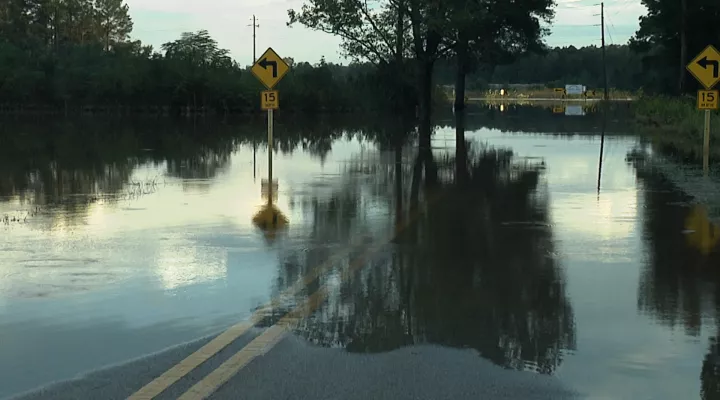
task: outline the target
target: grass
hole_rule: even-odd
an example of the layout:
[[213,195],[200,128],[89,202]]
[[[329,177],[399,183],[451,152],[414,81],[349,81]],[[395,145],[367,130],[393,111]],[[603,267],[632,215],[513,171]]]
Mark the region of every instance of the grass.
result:
[[[684,97],[641,97],[634,105],[636,122],[640,132],[649,137],[656,146],[664,153],[686,161],[695,162],[701,161],[702,157],[704,122],[704,111],[697,110],[694,98]],[[711,119],[711,136],[710,149],[711,157],[717,160],[720,156],[720,114],[717,110],[712,112]]]
[[[65,205],[81,205],[88,206],[95,203],[108,200],[119,201],[130,201],[137,200],[143,196],[154,194],[159,188],[160,183],[157,177],[149,178],[144,181],[131,181],[126,184],[125,192],[90,193],[80,194],[68,194],[52,200],[42,206],[35,205],[29,210],[18,210],[0,215],[0,225],[9,225],[12,223],[27,223],[28,219],[45,213],[54,207]],[[163,180],[162,185],[168,185]]]

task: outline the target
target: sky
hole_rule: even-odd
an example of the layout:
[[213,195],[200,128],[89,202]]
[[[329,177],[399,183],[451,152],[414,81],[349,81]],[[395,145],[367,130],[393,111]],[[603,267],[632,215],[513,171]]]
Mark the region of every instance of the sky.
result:
[[[256,30],[256,52],[258,56],[270,46],[282,57],[291,57],[298,61],[318,62],[322,56],[329,62],[347,62],[340,53],[339,39],[331,35],[312,31],[300,26],[287,27],[287,9],[299,10],[304,0],[127,0],[134,23],[133,39],[138,39],[159,49],[161,44],[178,38],[182,32],[206,29],[218,42],[220,47],[229,49],[233,57],[242,65],[251,64],[253,60],[252,16],[255,15],[259,26]],[[551,35],[545,39],[550,46],[575,46],[600,45],[600,3],[595,0],[557,0],[556,14]],[[638,28],[638,18],[647,11],[638,0],[609,0],[605,2],[606,20],[606,42],[610,44],[625,44]]]

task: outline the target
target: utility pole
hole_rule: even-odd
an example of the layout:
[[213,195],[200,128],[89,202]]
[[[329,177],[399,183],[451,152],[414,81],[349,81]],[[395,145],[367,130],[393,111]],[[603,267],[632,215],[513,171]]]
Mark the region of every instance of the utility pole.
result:
[[598,172],[597,189],[598,201],[600,194],[601,186],[602,166],[604,146],[605,127],[607,116],[607,112],[609,96],[606,60],[605,37],[604,8],[604,3],[601,1],[601,14],[600,12],[601,20],[601,35],[602,57],[603,85],[604,83],[604,96],[602,106],[602,125],[600,149]]
[[259,26],[260,25],[256,23],[256,17],[254,14],[252,17],[252,25],[248,25],[248,26],[252,26],[253,30],[253,35],[252,33],[253,41],[253,65],[257,61],[256,56],[256,30]]
[[[256,16],[253,14],[251,21],[252,21],[252,29],[253,35],[252,33],[253,41],[253,65],[256,61],[256,30],[259,26],[257,22]],[[256,144],[253,138],[253,179],[255,182],[256,176]]]
[[607,73],[606,59],[605,44],[605,34],[604,11],[604,4],[602,1],[600,5],[601,7],[601,34],[602,56],[602,63],[604,90],[604,102],[609,100],[608,86]]
[[687,55],[687,0],[681,0],[681,11],[680,42],[680,72],[678,84],[678,91],[679,95],[683,94],[685,87],[685,81],[686,71],[685,64],[688,60]]

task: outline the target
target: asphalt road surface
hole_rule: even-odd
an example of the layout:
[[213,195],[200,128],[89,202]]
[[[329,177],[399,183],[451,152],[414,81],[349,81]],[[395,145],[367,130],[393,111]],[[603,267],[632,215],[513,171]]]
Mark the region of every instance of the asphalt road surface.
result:
[[[314,399],[346,399],[350,400],[383,399],[393,400],[412,399],[566,399],[579,398],[576,394],[561,385],[555,378],[530,372],[520,372],[503,369],[482,358],[473,350],[452,349],[429,345],[413,346],[382,354],[350,354],[341,349],[328,349],[315,346],[292,334],[288,334],[271,349],[255,358],[208,398],[215,399]],[[210,340],[180,346],[172,350],[118,367],[96,372],[73,381],[65,382],[19,398],[25,400],[40,399],[74,400],[83,398],[110,399],[125,399]],[[253,329],[199,367],[183,377],[160,394],[156,399],[175,399],[186,393],[196,384],[201,381],[265,330]]]

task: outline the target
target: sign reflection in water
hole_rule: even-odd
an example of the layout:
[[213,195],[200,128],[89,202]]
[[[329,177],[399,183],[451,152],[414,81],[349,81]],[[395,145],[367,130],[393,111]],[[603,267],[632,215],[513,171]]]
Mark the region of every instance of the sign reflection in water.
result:
[[277,199],[278,183],[273,178],[273,170],[272,166],[273,158],[273,139],[271,133],[268,136],[268,176],[267,180],[262,179],[261,186],[262,197],[267,199],[267,203],[261,207],[259,211],[254,216],[252,221],[255,226],[262,230],[268,242],[272,243],[275,239],[279,231],[286,227],[289,222],[287,218],[272,202]]

